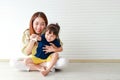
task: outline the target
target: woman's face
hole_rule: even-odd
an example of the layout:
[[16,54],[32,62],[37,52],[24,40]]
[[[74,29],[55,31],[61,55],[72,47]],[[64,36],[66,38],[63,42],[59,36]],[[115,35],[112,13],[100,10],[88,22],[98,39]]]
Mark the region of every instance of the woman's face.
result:
[[35,32],[35,33],[40,34],[41,34],[44,29],[46,26],[44,19],[40,17],[37,17],[33,22],[33,28]]

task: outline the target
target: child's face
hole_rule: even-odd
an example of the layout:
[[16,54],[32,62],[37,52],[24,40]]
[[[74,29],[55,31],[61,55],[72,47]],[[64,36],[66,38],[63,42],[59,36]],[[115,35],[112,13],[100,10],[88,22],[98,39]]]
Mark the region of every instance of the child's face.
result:
[[55,36],[52,32],[50,35],[49,31],[50,30],[46,31],[45,36],[45,37],[48,42],[50,42],[56,39],[56,34]]

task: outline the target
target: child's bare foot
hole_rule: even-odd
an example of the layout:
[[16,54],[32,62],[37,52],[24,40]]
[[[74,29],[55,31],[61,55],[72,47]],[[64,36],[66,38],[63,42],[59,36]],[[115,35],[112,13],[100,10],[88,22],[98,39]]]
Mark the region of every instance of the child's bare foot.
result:
[[46,67],[45,66],[41,66],[39,69],[39,71],[45,71],[46,69]]
[[41,74],[44,76],[48,75],[49,71],[47,70],[43,71],[41,71]]

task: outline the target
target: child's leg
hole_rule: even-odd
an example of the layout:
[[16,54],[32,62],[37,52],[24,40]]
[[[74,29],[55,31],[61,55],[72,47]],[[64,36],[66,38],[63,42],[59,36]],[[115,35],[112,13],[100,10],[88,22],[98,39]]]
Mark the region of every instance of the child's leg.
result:
[[48,74],[56,63],[58,59],[58,53],[53,53],[52,55],[52,59],[51,59],[49,67],[48,65],[47,68],[45,71],[41,71],[42,75],[45,76]]
[[33,63],[32,59],[31,58],[27,58],[26,60],[25,58],[25,62],[24,60],[25,64],[29,67],[29,70],[34,70],[43,71],[47,68],[46,67],[42,66],[39,64],[38,65]]

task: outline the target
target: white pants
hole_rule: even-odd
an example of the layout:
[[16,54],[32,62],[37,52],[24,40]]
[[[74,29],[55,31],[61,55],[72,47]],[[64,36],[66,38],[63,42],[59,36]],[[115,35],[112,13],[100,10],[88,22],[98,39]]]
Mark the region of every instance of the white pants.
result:
[[[15,68],[19,70],[25,71],[29,71],[29,68],[25,65],[26,64],[22,62],[24,61],[21,61],[17,58],[12,59],[14,58],[10,59],[10,63],[9,61],[10,66]],[[58,69],[62,69],[66,67],[68,62],[68,60],[64,58],[60,57],[54,67],[54,68]],[[49,63],[48,61],[47,66]]]

